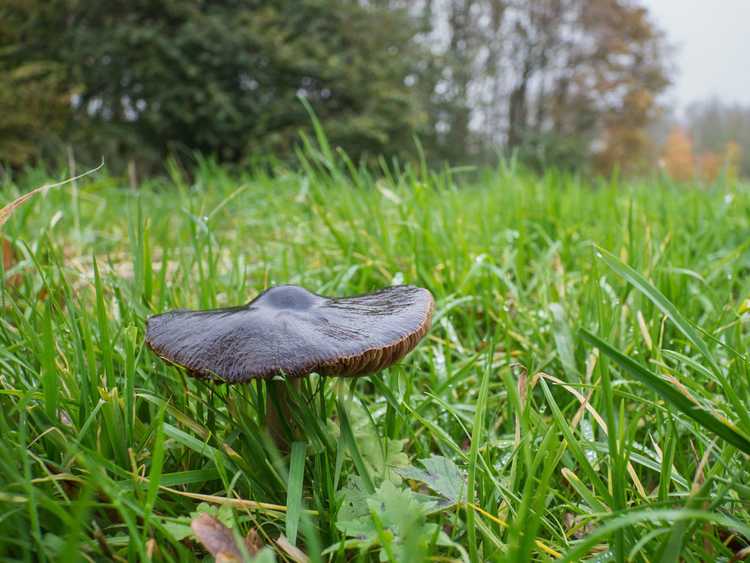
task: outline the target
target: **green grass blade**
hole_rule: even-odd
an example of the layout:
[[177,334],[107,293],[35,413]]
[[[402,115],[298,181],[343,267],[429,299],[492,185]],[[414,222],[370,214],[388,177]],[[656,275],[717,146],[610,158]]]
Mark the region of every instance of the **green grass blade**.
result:
[[674,324],[696,348],[706,360],[715,376],[719,381],[725,394],[739,417],[742,424],[746,429],[750,430],[750,414],[722,369],[717,363],[712,353],[698,331],[659,290],[634,269],[618,260],[614,255],[601,248],[597,247],[600,258],[615,272],[634,286],[670,319]]
[[[487,360],[487,364],[482,377],[480,389],[475,408],[475,414],[473,423],[470,449],[466,498],[469,506],[473,505],[477,478],[479,449],[482,442],[485,420],[485,415],[488,398],[490,376],[492,372],[492,355],[490,354]],[[472,562],[479,561],[476,527],[474,509],[468,509],[466,516],[466,522],[470,557]],[[494,351],[494,340],[489,349]]]
[[562,468],[561,473],[569,483],[589,506],[594,513],[602,513],[602,514],[610,512],[609,508],[597,498],[595,494],[587,488],[585,484],[579,479],[577,475],[567,468]]
[[45,412],[51,421],[56,420],[59,397],[59,387],[58,374],[55,368],[55,345],[52,330],[52,314],[51,307],[48,303],[44,308],[42,323],[41,339],[42,343],[41,349],[42,371],[42,386],[45,399]]
[[[158,495],[165,456],[164,444],[165,438],[164,424],[163,422],[165,409],[163,407],[157,416],[154,428],[155,435],[151,459],[151,465],[149,473],[149,480],[144,511],[144,519],[147,523],[153,510]],[[144,525],[144,533],[148,530],[148,524]]]
[[576,438],[571,427],[563,415],[552,394],[544,378],[540,378],[539,382],[541,386],[548,404],[552,412],[552,416],[555,423],[563,434],[566,440],[568,448],[586,476],[593,484],[595,489],[602,498],[604,498],[607,504],[612,504],[612,499],[608,489],[595,470],[587,458],[582,446]]
[[287,489],[286,537],[292,545],[296,545],[297,534],[303,505],[302,496],[303,488],[306,444],[303,442],[293,442],[290,454],[290,464]]
[[105,300],[104,290],[96,258],[94,256],[93,264],[96,298],[96,314],[99,327],[99,334],[100,348],[103,359],[104,367],[106,375],[106,383],[107,387],[113,387],[115,383],[114,365],[112,351],[112,343],[110,338],[109,323]]
[[568,321],[563,308],[559,303],[551,303],[549,309],[553,318],[553,335],[559,358],[569,382],[576,383],[580,383],[580,378],[576,368],[573,339]]
[[699,510],[644,510],[642,511],[634,511],[612,519],[588,535],[560,558],[557,563],[578,562],[584,560],[589,551],[616,531],[637,525],[641,523],[671,523],[690,520],[715,523],[737,531],[747,538],[750,538],[750,526],[728,516]]
[[666,297],[641,274],[626,264],[617,259],[614,255],[597,246],[596,250],[601,260],[612,270],[631,284],[645,296],[660,310],[665,314],[706,359],[716,373],[720,375],[721,371],[707,345],[698,332]]
[[[624,489],[625,483],[622,443],[618,441],[618,429],[623,427],[616,424],[616,408],[609,370],[604,362],[600,362],[597,367],[601,375],[602,400],[604,405],[605,419],[608,429],[607,436],[610,484],[609,488],[612,492],[612,507],[614,512],[624,511],[626,507],[625,493]],[[615,534],[613,549],[617,563],[624,563],[626,555],[625,538],[624,530],[615,530]]]
[[362,457],[356,442],[346,410],[345,405],[339,400],[337,403],[338,414],[340,419],[341,433],[343,441],[352,457],[352,460],[366,490],[370,494],[374,494],[375,488],[372,479]]
[[702,427],[712,432],[750,456],[750,439],[729,423],[723,421],[713,414],[698,405],[691,399],[661,377],[625,355],[585,329],[581,329],[581,334],[584,339],[594,346],[598,348],[624,370],[639,381],[654,391],[670,404],[695,421]]

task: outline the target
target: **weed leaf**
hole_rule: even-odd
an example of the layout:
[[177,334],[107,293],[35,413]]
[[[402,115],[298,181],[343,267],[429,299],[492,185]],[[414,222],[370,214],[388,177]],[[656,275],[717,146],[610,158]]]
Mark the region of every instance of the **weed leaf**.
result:
[[405,478],[421,482],[438,494],[454,503],[459,503],[465,501],[466,495],[466,475],[457,467],[453,461],[442,456],[433,455],[420,461],[424,469],[409,467],[399,470],[399,474]]

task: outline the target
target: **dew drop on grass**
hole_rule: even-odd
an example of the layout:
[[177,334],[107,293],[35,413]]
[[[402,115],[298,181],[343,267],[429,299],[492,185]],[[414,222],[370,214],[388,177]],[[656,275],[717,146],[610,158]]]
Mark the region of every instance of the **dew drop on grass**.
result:
[[[588,442],[593,443],[594,441],[594,434],[592,426],[589,420],[585,417],[583,417],[580,423],[581,431],[583,436]],[[585,455],[589,462],[591,463],[595,462],[597,457],[596,453],[593,449],[587,448],[585,451]]]
[[435,368],[439,379],[444,381],[448,378],[447,374],[445,357],[442,346],[438,346],[434,348],[434,352]]

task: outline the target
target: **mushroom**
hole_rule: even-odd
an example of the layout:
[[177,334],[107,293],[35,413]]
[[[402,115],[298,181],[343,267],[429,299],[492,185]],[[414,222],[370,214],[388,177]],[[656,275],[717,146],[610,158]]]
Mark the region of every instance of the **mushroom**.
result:
[[393,286],[372,293],[342,298],[320,296],[294,284],[269,288],[244,306],[201,311],[177,310],[150,317],[147,323],[146,343],[162,359],[186,368],[190,375],[223,383],[242,383],[257,379],[267,380],[265,427],[280,450],[287,448],[282,425],[290,419],[286,383],[277,379],[280,375],[298,385],[301,378],[314,372],[324,376],[354,377],[377,372],[398,361],[414,348],[430,328],[434,302],[429,290],[412,286]]

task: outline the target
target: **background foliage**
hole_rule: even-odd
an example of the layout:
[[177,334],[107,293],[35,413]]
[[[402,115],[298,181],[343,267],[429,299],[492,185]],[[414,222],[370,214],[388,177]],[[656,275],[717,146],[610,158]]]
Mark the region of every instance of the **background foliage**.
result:
[[498,153],[514,151],[533,166],[592,167],[606,172],[616,166],[637,172],[653,158],[645,128],[658,113],[657,98],[668,82],[664,40],[644,9],[626,0],[539,0],[527,3],[502,0],[382,0],[375,2],[344,0],[263,0],[177,1],[9,0],[0,7],[0,52],[5,108],[16,117],[2,136],[0,160],[17,166],[40,156],[51,140],[72,144],[80,159],[98,161],[103,153],[114,168],[130,160],[158,167],[165,154],[189,155],[196,151],[233,163],[268,154],[285,159],[295,150],[299,129],[307,127],[307,116],[297,96],[306,97],[323,123],[333,144],[342,147],[355,161],[380,155],[410,158],[415,155],[414,135],[419,137],[432,161],[469,162],[495,160]]
[[304,96],[313,103],[334,141],[345,146],[356,159],[369,151],[379,154],[396,154],[419,124],[418,106],[403,83],[418,61],[418,47],[412,43],[416,30],[399,11],[368,9],[356,3],[338,1],[236,2],[96,2],[57,0],[52,2],[20,3],[14,12],[19,39],[7,58],[18,65],[30,61],[53,61],[65,70],[65,83],[72,93],[71,121],[66,131],[77,142],[90,135],[94,137],[82,144],[94,153],[108,148],[114,155],[161,158],[170,152],[199,151],[229,162],[268,151],[280,155],[290,152],[300,129],[309,119],[297,96]]

